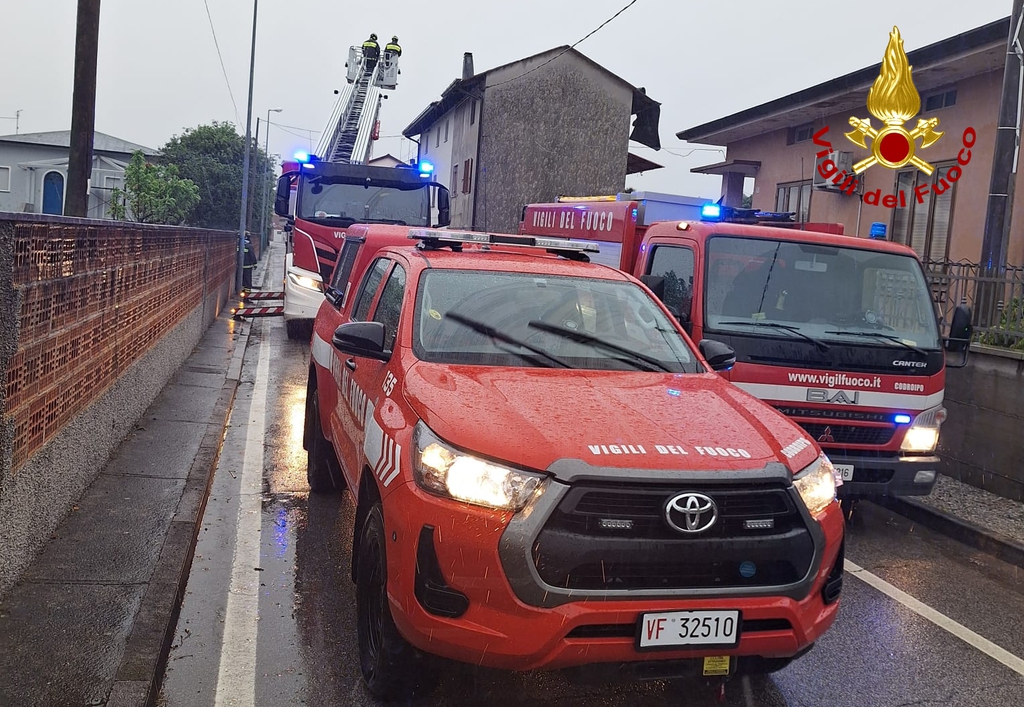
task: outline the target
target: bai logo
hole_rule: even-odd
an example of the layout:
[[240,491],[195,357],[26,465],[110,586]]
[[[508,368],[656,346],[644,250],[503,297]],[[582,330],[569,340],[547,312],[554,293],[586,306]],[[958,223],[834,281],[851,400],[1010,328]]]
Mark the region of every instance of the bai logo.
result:
[[[829,155],[833,154],[832,143],[827,140],[828,126],[814,134],[814,144],[824,148],[817,153],[819,174],[848,194],[858,193],[860,185],[857,176],[876,164],[896,171],[910,165],[931,176],[936,169],[916,153],[933,145],[945,135],[937,130],[939,118],[920,118],[913,129],[907,131],[905,124],[920,113],[921,101],[912,79],[912,72],[898,28],[893,27],[879,75],[869,91],[867,105],[868,112],[883,124],[877,130],[870,120],[853,116],[848,119],[854,130],[844,134],[848,140],[863,149],[871,151],[871,155],[854,164],[851,173],[839,169]],[[962,167],[969,163],[977,136],[974,128],[968,127],[962,135],[962,147],[956,161],[935,184],[921,184],[914,189],[911,197],[921,204],[930,191],[940,196],[962,177]],[[882,196],[880,188],[864,195],[865,203],[889,208],[906,207],[909,200],[905,191]]]

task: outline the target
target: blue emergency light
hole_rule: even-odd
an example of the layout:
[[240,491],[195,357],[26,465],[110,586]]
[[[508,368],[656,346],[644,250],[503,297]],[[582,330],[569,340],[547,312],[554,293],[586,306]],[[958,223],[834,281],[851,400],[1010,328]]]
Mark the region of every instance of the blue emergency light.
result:
[[718,220],[721,216],[721,205],[714,203],[703,204],[701,211],[701,218],[705,220]]
[[433,172],[435,168],[433,164],[427,161],[422,161],[419,166],[420,172],[420,176],[426,178],[430,176]]
[[305,152],[297,152],[294,156],[295,160],[300,163],[306,163],[310,162],[310,155]]
[[911,421],[911,416],[907,414],[896,414],[894,417],[894,422],[897,424],[909,424]]

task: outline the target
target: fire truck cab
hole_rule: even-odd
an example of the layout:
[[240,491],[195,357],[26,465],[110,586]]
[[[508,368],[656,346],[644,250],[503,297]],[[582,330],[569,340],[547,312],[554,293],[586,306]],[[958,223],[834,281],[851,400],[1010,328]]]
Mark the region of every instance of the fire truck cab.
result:
[[767,213],[706,204],[701,218],[642,224],[628,202],[533,204],[525,209],[521,232],[544,236],[586,238],[610,246],[611,258],[604,262],[637,276],[656,293],[694,340],[713,339],[736,349],[736,366],[721,375],[795,420],[821,445],[843,477],[842,496],[929,495],[937,475],[939,428],[946,417],[943,396],[947,353],[955,352],[965,364],[971,332],[969,309],[958,308],[945,339],[920,261],[911,249],[894,243],[844,236],[841,224],[795,224],[793,214]]

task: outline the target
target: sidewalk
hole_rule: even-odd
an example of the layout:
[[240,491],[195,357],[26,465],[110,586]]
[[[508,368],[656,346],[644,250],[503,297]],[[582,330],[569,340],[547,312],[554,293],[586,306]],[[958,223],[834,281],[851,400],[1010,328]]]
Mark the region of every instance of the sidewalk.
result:
[[[238,383],[251,324],[233,321],[225,310],[105,466],[0,607],[0,707],[67,705],[107,705],[111,707],[143,706],[156,691],[155,678],[161,673],[190,567],[197,532]],[[263,282],[270,257],[264,257],[254,275],[254,283]]]

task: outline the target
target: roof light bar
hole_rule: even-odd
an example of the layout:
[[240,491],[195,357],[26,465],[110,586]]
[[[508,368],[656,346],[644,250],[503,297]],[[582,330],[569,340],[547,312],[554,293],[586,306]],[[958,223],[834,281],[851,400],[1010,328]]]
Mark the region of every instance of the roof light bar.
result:
[[750,224],[767,223],[791,223],[795,221],[795,212],[767,212],[754,209],[748,209],[732,207],[715,203],[703,204],[701,211],[701,220],[706,221],[724,222]]
[[542,237],[473,232],[445,231],[433,229],[410,229],[408,239],[441,244],[460,244],[471,243],[491,245],[505,245],[542,248],[547,250],[566,251],[581,253],[600,253],[599,243],[594,242]]

